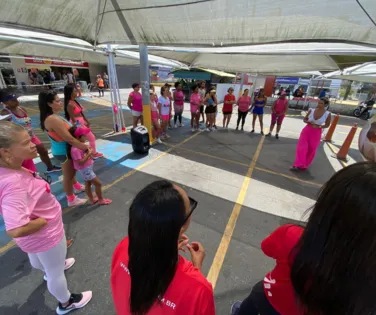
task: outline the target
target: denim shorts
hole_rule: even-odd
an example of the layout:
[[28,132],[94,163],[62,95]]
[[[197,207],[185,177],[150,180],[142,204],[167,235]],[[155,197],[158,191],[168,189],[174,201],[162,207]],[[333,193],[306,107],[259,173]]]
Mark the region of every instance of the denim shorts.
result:
[[91,165],[83,169],[77,171],[79,171],[79,172],[82,176],[85,182],[86,181],[90,181],[97,177],[93,170],[93,166]]
[[64,164],[68,159],[67,155],[53,155],[54,159],[55,159],[62,164]]

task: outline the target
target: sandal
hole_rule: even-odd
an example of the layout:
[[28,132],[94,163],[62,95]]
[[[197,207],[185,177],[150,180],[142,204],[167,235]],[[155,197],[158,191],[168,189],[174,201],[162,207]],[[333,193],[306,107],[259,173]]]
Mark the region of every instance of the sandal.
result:
[[93,205],[97,203],[99,199],[96,197],[95,196],[91,202],[91,205]]
[[102,199],[97,202],[101,205],[108,205],[112,203],[112,200],[110,199]]
[[73,243],[73,239],[67,239],[66,243],[66,247],[69,248]]

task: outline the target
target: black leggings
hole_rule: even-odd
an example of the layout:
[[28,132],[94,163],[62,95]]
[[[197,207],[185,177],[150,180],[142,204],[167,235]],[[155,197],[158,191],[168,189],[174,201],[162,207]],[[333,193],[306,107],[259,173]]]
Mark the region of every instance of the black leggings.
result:
[[238,110],[238,116],[237,123],[237,127],[239,127],[240,120],[242,120],[242,128],[244,127],[246,116],[247,118],[248,111],[244,112],[242,112]]
[[268,300],[265,294],[263,281],[259,281],[261,282],[256,283],[252,289],[251,293],[242,303],[240,307],[239,311],[237,315],[280,315],[273,307]]
[[179,119],[179,123],[182,124],[182,113],[175,113],[174,116],[174,124],[176,124],[177,120],[178,117]]

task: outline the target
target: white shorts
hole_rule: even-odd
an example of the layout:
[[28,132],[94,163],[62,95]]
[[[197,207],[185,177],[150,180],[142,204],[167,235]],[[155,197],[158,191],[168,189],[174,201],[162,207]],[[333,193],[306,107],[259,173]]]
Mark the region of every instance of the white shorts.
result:
[[132,110],[132,116],[136,117],[140,117],[142,114],[143,113],[138,111]]
[[97,177],[93,170],[93,166],[91,165],[83,169],[79,170],[79,172],[82,176],[85,182],[86,181],[90,181]]

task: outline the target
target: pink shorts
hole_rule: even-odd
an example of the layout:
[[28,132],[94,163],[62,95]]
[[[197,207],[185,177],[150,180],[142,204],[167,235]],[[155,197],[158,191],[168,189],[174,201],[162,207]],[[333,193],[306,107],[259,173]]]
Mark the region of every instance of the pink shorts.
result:
[[166,119],[167,121],[170,120],[170,114],[166,115],[161,115],[161,119],[165,121]]
[[190,107],[191,113],[195,113],[195,115],[198,111],[199,113],[199,106],[191,105]]
[[281,125],[285,117],[285,115],[281,115],[277,116],[276,114],[272,113],[271,119],[271,123],[273,124],[277,123],[277,125]]
[[156,111],[151,111],[151,119],[154,120],[158,120],[159,116],[158,118],[158,112]]
[[42,143],[41,142],[40,139],[36,136],[35,135],[31,137],[31,141],[34,145],[38,145]]

